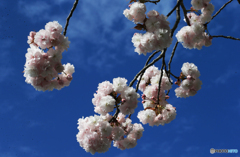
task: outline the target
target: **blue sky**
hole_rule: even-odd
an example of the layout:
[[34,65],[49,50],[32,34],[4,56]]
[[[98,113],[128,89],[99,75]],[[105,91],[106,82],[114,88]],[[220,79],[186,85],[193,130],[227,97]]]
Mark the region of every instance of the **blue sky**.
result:
[[[50,21],[58,21],[63,27],[74,2],[73,0],[17,0],[5,0],[0,3],[0,86],[1,101],[0,106],[0,157],[87,157],[92,155],[81,148],[76,140],[78,118],[94,115],[94,107],[92,103],[93,94],[97,89],[98,84],[106,80],[112,82],[113,78],[120,77],[126,78],[129,84],[136,74],[141,70],[150,54],[146,56],[137,54],[131,42],[132,35],[137,31],[133,29],[134,23],[126,19],[122,11],[128,7],[128,1],[93,0],[89,1],[80,0],[71,20],[66,35],[71,42],[68,51],[63,52],[62,64],[70,63],[75,66],[75,72],[70,86],[63,89],[43,92],[36,91],[32,86],[26,83],[22,73],[26,59],[25,55],[29,46],[26,41],[30,31],[43,29],[46,23]],[[103,154],[96,153],[95,156],[104,157],[108,156],[115,157],[131,157],[148,156],[151,152],[151,156],[186,157],[221,156],[240,157],[240,154],[209,154],[210,148],[221,149],[240,149],[240,86],[239,82],[240,74],[240,53],[240,41],[221,38],[214,38],[210,47],[203,47],[202,51],[184,49],[182,45],[178,45],[172,64],[172,73],[179,75],[183,63],[188,62],[196,64],[201,74],[200,79],[203,83],[202,88],[194,97],[185,98],[175,98],[174,88],[178,87],[173,85],[168,102],[177,108],[177,115],[175,120],[165,126],[153,127],[143,125],[145,130],[142,137],[135,148],[122,151],[112,146],[109,151]],[[212,35],[227,35],[240,38],[239,26],[240,5],[234,0],[207,26]],[[147,3],[147,11],[154,9],[165,15],[169,12],[177,0],[163,0],[157,5]],[[215,7],[214,13],[228,0],[211,0]],[[136,117],[138,112],[144,108],[139,102],[138,107],[132,117],[133,123],[140,123]],[[173,45],[167,51],[166,58],[168,62]],[[175,13],[169,19],[172,28],[174,23]],[[175,32],[187,24],[181,20],[180,26]],[[155,66],[160,67],[162,62],[157,62]],[[190,9],[190,2],[185,4]],[[174,36],[173,43],[177,40]]]

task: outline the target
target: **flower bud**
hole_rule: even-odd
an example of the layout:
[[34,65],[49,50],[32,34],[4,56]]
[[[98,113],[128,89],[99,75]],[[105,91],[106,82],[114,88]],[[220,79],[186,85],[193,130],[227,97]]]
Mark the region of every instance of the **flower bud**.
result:
[[67,76],[67,80],[70,81],[72,80],[72,76],[68,74]]

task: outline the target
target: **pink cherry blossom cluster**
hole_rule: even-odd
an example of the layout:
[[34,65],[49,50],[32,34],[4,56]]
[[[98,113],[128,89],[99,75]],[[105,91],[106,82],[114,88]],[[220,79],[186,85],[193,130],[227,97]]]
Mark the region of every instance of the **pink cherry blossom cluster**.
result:
[[182,70],[183,80],[180,85],[180,87],[175,89],[176,96],[178,97],[182,97],[187,98],[185,97],[194,96],[197,92],[197,91],[201,89],[202,82],[201,81],[198,77],[200,76],[200,72],[198,70],[197,66],[192,63],[187,63],[189,62],[185,63],[184,63],[181,69]]
[[[75,71],[74,66],[69,63],[62,65],[61,61],[62,57],[62,52],[69,47],[69,43],[68,38],[61,34],[63,29],[61,25],[57,21],[53,21],[46,24],[45,29],[42,29],[38,32],[34,32],[32,31],[28,37],[28,41],[27,41],[30,46],[27,51],[26,56],[26,61],[24,69],[24,77],[26,77],[25,81],[33,86],[36,90],[43,91],[49,90],[51,91],[55,88],[59,90],[64,87],[69,85],[72,79],[72,75]],[[48,49],[48,51],[44,53],[43,49]]]
[[191,2],[193,9],[197,10],[201,10],[201,15],[199,16],[195,15],[198,17],[194,17],[194,19],[192,20],[190,19],[193,23],[193,20],[197,21],[203,24],[207,22],[211,21],[212,17],[212,14],[214,10],[214,5],[208,2],[212,1],[210,0],[192,0]]
[[[178,41],[182,43],[183,47],[188,48],[190,49],[195,48],[199,50],[202,49],[202,46],[206,46],[207,47],[211,45],[212,43],[212,39],[205,31],[205,27],[204,25],[205,23],[210,21],[212,17],[213,16],[211,16],[214,10],[214,6],[210,3],[209,4],[210,0],[192,0],[191,3],[194,9],[199,10],[201,9],[201,15],[198,15],[193,12],[189,13],[187,13],[187,16],[189,20],[190,24],[190,26],[186,26],[181,29],[176,35]],[[187,20],[185,19],[184,19],[185,21]]]
[[118,107],[121,113],[125,114],[125,115],[134,113],[134,111],[137,106],[138,100],[136,100],[140,97],[133,87],[128,87],[126,83],[127,83],[127,79],[118,77],[113,79],[113,84],[108,81],[105,81],[99,84],[97,94],[94,94],[94,98],[92,99],[92,103],[93,103],[95,107],[94,111],[102,115],[106,115],[108,112],[112,112],[116,106],[116,105],[120,104]]
[[170,46],[172,42],[172,37],[171,39],[170,34],[171,30],[169,26],[170,23],[166,20],[167,18],[166,16],[162,15],[160,15],[157,11],[153,10],[149,11],[147,14],[148,18],[147,19],[145,14],[146,10],[146,7],[144,3],[136,2],[135,2],[131,5],[130,6],[130,11],[129,9],[125,9],[123,13],[125,16],[127,18],[135,23],[143,23],[143,25],[140,25],[141,28],[146,30],[147,32],[144,34],[139,33],[135,33],[133,37],[132,36],[132,41],[135,47],[135,53],[136,51],[139,55],[142,54],[146,55],[149,51],[150,54],[153,50],[161,50]]
[[113,140],[113,146],[118,148],[122,150],[127,149],[134,148],[137,144],[137,140],[141,138],[143,133],[144,129],[141,124],[137,124],[137,123],[132,124],[132,123],[131,119],[127,118],[125,120],[125,116],[121,113],[119,113],[117,119],[109,124],[109,120],[113,117],[108,114],[104,115],[106,116],[100,115],[101,116],[96,115],[84,118],[80,118],[78,121],[78,127],[79,131],[77,135],[76,136],[80,146],[84,148],[86,152],[90,152],[91,154],[95,154],[96,152],[101,153],[107,152],[110,147],[111,147],[111,143]]
[[145,124],[149,123],[150,126],[155,126],[153,125],[159,126],[160,124],[163,125],[166,123],[169,123],[176,118],[176,111],[175,107],[174,107],[165,100],[170,97],[165,95],[165,90],[170,90],[172,86],[171,85],[172,80],[171,79],[169,83],[169,79],[166,74],[164,70],[163,69],[163,74],[162,78],[161,83],[159,98],[159,103],[157,102],[158,94],[158,89],[161,72],[159,69],[154,66],[150,66],[145,72],[142,78],[140,83],[139,88],[143,93],[142,97],[143,101],[142,101],[144,109],[144,110],[140,111],[137,116],[142,123]]
[[166,104],[157,105],[157,106],[150,109],[143,110],[138,113],[138,116],[137,116],[142,123],[145,124],[149,123],[150,127],[151,126],[157,125],[155,126],[163,125],[163,127],[166,123],[170,123],[173,119],[174,120],[176,116],[176,108],[174,107],[170,104],[166,103]]
[[128,18],[131,22],[133,20],[135,24],[139,23],[143,23],[145,19],[145,17],[146,7],[144,3],[136,2],[134,3],[129,5],[130,9],[125,9],[123,13],[127,19]]
[[202,49],[202,46],[206,46],[207,47],[211,45],[212,44],[211,40],[212,41],[211,37],[205,32],[204,31],[204,27],[202,25],[194,24],[190,26],[184,26],[176,35],[178,42],[181,42],[183,46],[183,47],[191,49],[194,48],[199,50]]
[[[132,124],[131,119],[125,117],[125,115],[134,113],[134,110],[137,106],[139,95],[133,87],[127,87],[127,79],[118,77],[113,79],[113,83],[108,82],[110,81],[105,81],[99,84],[98,87],[97,94],[94,94],[92,101],[95,107],[94,111],[100,114],[100,116],[96,115],[84,118],[80,118],[78,121],[78,125],[79,133],[75,136],[77,136],[77,140],[84,149],[92,154],[98,152],[100,153],[108,151],[111,146],[111,142],[114,141],[114,146],[122,150],[132,148],[136,146],[138,138],[140,139],[144,130],[141,124]],[[115,107],[119,111],[117,115],[112,116],[107,113],[112,112]]]
[[[152,84],[154,86],[159,84],[159,80],[160,78],[161,72],[158,68],[153,65],[146,69],[146,70],[141,79],[141,81],[139,85],[139,91],[140,89],[143,93],[145,90],[149,91],[151,90],[146,89],[147,87],[149,87],[147,88],[152,87],[147,85]],[[161,89],[164,90],[168,90],[172,88],[171,83],[170,83],[168,78],[165,72],[165,70],[163,70],[163,74],[161,84]],[[149,94],[145,93],[147,96],[152,97]],[[165,96],[164,94],[163,98]],[[138,79],[139,80],[140,76]],[[154,96],[156,95],[151,95]]]

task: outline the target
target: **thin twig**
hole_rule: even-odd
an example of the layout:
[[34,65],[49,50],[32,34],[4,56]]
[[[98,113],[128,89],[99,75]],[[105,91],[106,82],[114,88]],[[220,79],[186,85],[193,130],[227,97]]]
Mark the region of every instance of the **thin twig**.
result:
[[78,0],[76,0],[74,3],[69,15],[67,18],[64,30],[63,35],[66,36],[66,33],[69,22],[70,19],[78,3]]
[[170,91],[169,89],[166,95],[168,95]]
[[235,38],[230,36],[216,35],[218,36],[210,36],[214,38],[215,37],[221,37],[229,39],[238,40],[240,40],[239,38]]
[[[171,55],[168,65],[168,71],[166,71],[167,73],[167,75],[169,79],[170,80],[171,69],[171,67],[170,66],[174,55],[178,44],[178,41],[176,42]],[[171,84],[174,84],[170,81],[169,82],[171,82]]]
[[117,119],[117,117],[120,112],[121,111],[117,108],[117,109],[115,113],[111,119],[109,120],[109,124],[110,123]]
[[162,60],[164,66],[165,72],[167,76],[170,83],[173,84],[171,81],[170,74],[168,73],[166,64],[165,59],[165,55],[163,58],[163,62]]
[[168,65],[168,70],[170,73],[170,65],[172,61],[173,57],[175,53],[175,51],[178,45],[178,41],[176,42],[171,55]]
[[170,72],[171,75],[177,79],[180,78],[176,76]]
[[[176,16],[176,21],[172,29],[171,30],[170,36],[172,37],[174,33],[174,32],[176,29],[180,21],[180,13],[179,4],[178,7],[176,9],[176,14],[177,18]],[[178,0],[178,3],[182,2],[182,0]]]
[[110,123],[117,119],[117,117],[120,111],[118,107],[120,107],[116,104],[118,103],[115,103],[116,109],[116,111],[112,118],[109,120],[109,124]]
[[[160,99],[159,101],[160,93],[161,84],[163,73],[163,67],[164,65],[162,61],[161,73],[158,87],[158,91],[157,100],[157,104],[159,104],[159,103]],[[164,51],[163,58],[165,58],[165,50],[167,49],[164,49],[163,53]]]
[[[147,65],[153,56],[159,52],[161,50],[157,50],[159,51],[156,51],[152,54],[151,54],[145,64],[146,67]],[[140,75],[140,78],[137,83],[136,90],[135,90],[137,93],[139,85],[141,81],[143,75],[145,71]]]
[[188,25],[190,26],[190,22],[187,16],[187,11],[183,3],[184,2],[181,2],[181,6],[183,10],[184,14],[184,16]]
[[153,54],[151,54],[145,64],[145,67],[147,65],[152,58],[153,57],[155,57],[153,56],[162,50],[158,50],[158,51],[153,52]]
[[136,80],[137,80],[138,76],[142,73],[148,68],[158,61],[160,59],[164,56],[163,55],[164,50],[159,56],[146,66],[142,69],[141,69],[139,73],[137,74],[136,75],[132,81],[130,82],[129,87],[131,87]]
[[182,0],[178,0],[177,4],[175,6],[167,15],[168,18],[174,11],[175,9],[176,11],[177,6],[178,8]]
[[[144,67],[147,66],[147,65],[153,56],[159,52],[161,50],[157,50],[159,51],[156,51],[152,54],[151,54],[146,62]],[[139,85],[141,81],[143,75],[145,71],[145,69],[141,74],[139,79],[137,83],[136,90],[135,90],[137,93],[139,86]],[[131,117],[131,113],[128,117],[129,119]]]
[[147,0],[144,1],[147,2],[154,3],[156,6],[159,1],[160,3],[160,0],[153,1]]
[[[230,0],[222,6],[215,14],[215,16],[214,14],[211,20],[217,16],[229,3],[233,1],[234,0]],[[207,25],[210,21],[206,23]]]

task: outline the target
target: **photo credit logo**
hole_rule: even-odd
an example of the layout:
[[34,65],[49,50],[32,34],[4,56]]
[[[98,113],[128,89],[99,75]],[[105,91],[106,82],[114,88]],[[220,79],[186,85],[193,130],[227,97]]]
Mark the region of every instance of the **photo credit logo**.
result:
[[218,153],[238,153],[238,149],[217,149],[211,148],[210,151],[211,154]]

